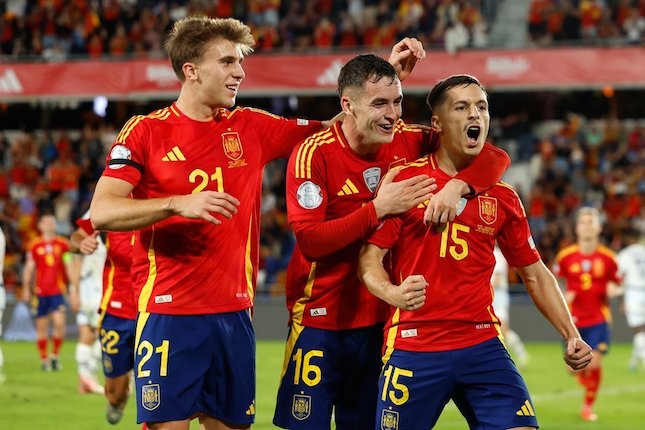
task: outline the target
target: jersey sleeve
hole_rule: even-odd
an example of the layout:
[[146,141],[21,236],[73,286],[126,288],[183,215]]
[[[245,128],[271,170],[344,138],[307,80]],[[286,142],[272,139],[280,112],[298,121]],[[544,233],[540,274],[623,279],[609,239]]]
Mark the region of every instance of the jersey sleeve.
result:
[[391,217],[393,218],[388,218],[383,221],[370,236],[367,240],[368,243],[375,245],[383,249],[392,249],[399,235],[402,223],[401,219],[398,217]]
[[143,120],[146,116],[139,115],[131,118],[123,127],[119,133],[106,159],[106,167],[102,175],[124,180],[135,186],[139,183],[145,165],[146,147],[149,140],[149,133],[148,128]]
[[286,198],[289,223],[305,221],[315,222],[324,220],[329,196],[325,186],[327,179],[324,157],[319,150],[312,153],[307,152],[308,148],[305,141],[298,145],[291,155],[288,164],[286,176]]
[[303,141],[312,134],[322,129],[322,124],[320,121],[301,119],[288,119],[262,110],[250,108],[245,108],[250,110],[254,116],[253,123],[256,128],[256,132],[260,139],[263,157],[263,161],[266,163],[275,159],[289,157],[292,151],[297,144]]
[[486,142],[481,152],[476,156],[471,164],[456,175],[456,178],[461,179],[469,185],[476,195],[498,183],[510,165],[510,157],[502,150]]
[[90,214],[88,209],[81,218],[78,218],[75,222],[76,225],[89,235],[91,235],[95,230],[92,225],[90,219]]
[[500,248],[504,256],[507,260],[509,266],[514,267],[522,267],[530,265],[540,260],[540,256],[530,232],[528,221],[523,207],[519,198],[515,192],[509,190],[509,218],[503,227],[500,234],[497,239]]

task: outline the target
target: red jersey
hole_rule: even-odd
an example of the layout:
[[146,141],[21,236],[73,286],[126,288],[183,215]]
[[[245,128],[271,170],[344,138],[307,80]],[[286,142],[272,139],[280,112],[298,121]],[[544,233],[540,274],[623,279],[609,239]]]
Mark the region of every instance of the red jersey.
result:
[[[359,252],[364,240],[378,224],[374,207],[371,201],[382,176],[391,168],[416,159],[421,155],[435,150],[438,143],[437,135],[399,121],[395,127],[394,139],[390,144],[382,145],[376,153],[362,156],[352,150],[343,134],[340,122],[310,137],[293,151],[287,171],[287,203],[289,220],[294,226],[298,240],[288,268],[286,285],[287,305],[292,320],[302,325],[330,330],[339,330],[366,327],[387,319],[387,305],[371,294],[360,282],[356,274]],[[469,183],[478,182],[488,187],[498,181],[507,165],[502,162],[508,157],[501,150],[502,160],[497,164],[500,154],[488,144],[478,160],[459,177]],[[343,234],[331,234],[306,243],[304,229],[311,225],[320,225],[331,220],[344,222],[333,226]],[[491,164],[501,165],[502,169],[491,168]]]
[[[427,300],[423,307],[415,311],[406,311],[391,306],[390,318],[386,324],[386,353],[394,348],[411,351],[445,351],[471,346],[500,335],[499,322],[492,307],[493,291],[490,281],[495,265],[494,248],[496,240],[511,267],[532,265],[540,259],[529,230],[527,219],[519,197],[511,187],[501,182],[482,194],[469,200],[462,199],[456,218],[440,232],[423,224],[424,204],[397,217],[388,218],[368,241],[384,249],[390,249],[393,283],[400,284],[408,275],[423,275],[429,284],[426,291]],[[440,170],[433,155],[418,160],[405,167],[395,180],[401,180],[425,173],[436,178],[440,190],[451,177]]]
[[220,108],[213,121],[201,122],[187,118],[174,104],[145,116],[135,116],[126,123],[118,135],[108,158],[104,175],[125,180],[134,186],[132,193],[133,199],[146,199],[188,194],[207,190],[227,192],[242,202],[231,220],[221,217],[222,225],[215,225],[206,221],[173,216],[138,231],[133,253],[132,280],[140,311],[165,314],[205,314],[237,311],[251,307],[255,288],[258,258],[259,215],[262,175],[265,164],[276,158],[288,156],[295,145],[321,127],[320,122],[285,119],[256,109],[238,108],[232,111]]
[[105,268],[103,274],[103,295],[100,307],[100,314],[106,313],[117,317],[134,320],[137,314],[137,310],[130,269],[132,264],[133,247],[135,242],[135,232],[107,232],[107,238],[106,242],[107,252],[107,256]]
[[[408,127],[401,121],[397,124],[393,143],[381,146],[377,153],[363,157],[351,149],[342,132],[340,122],[308,138],[293,151],[287,170],[287,205],[289,221],[322,221],[340,218],[356,211],[372,200],[380,180],[390,167],[416,159],[421,153],[429,151],[432,135],[424,132],[419,128]],[[387,305],[374,296],[361,285],[357,276],[358,255],[364,239],[360,237],[340,250],[324,257],[311,261],[306,258],[297,243],[288,267],[286,283],[286,297],[291,319],[303,325],[322,329],[337,330],[363,327],[384,321],[387,315]],[[366,228],[370,230],[379,224],[372,204],[368,209]]]
[[566,289],[576,294],[570,306],[573,319],[577,327],[586,327],[611,321],[611,315],[607,291],[609,281],[620,283],[616,253],[604,246],[599,246],[592,254],[581,254],[578,244],[574,244],[564,248],[557,254],[553,269],[554,273],[566,281]]
[[65,238],[60,236],[56,236],[48,242],[41,237],[34,238],[27,246],[28,251],[34,259],[36,272],[35,283],[35,294],[39,297],[44,297],[57,295],[66,293],[68,280],[63,259],[65,253],[70,251],[69,241]]
[[[135,320],[137,311],[130,271],[132,263],[133,248],[135,236],[135,232],[107,232],[106,239],[107,256],[103,273],[103,292],[99,311],[102,315],[106,313],[121,318]],[[77,225],[90,235],[95,231],[89,219],[82,218],[76,221]]]

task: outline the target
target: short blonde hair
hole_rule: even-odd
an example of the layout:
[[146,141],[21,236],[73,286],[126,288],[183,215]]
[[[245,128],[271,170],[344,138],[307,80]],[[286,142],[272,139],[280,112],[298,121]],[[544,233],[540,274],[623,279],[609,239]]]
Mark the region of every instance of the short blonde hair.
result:
[[582,207],[577,211],[576,216],[576,222],[578,222],[582,216],[589,215],[590,215],[594,217],[600,222],[600,214],[599,210],[593,207]]
[[198,62],[203,56],[209,43],[218,40],[224,40],[239,44],[244,55],[251,53],[255,44],[250,28],[240,21],[232,18],[212,18],[201,16],[192,16],[176,21],[164,43],[164,47],[168,55],[175,73],[182,83],[185,79],[182,68],[186,62]]

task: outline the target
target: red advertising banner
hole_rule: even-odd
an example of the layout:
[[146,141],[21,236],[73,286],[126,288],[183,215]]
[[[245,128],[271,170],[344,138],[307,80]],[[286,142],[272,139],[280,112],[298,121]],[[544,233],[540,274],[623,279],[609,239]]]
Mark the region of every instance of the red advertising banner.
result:
[[[405,92],[427,92],[438,80],[452,74],[465,73],[475,75],[491,90],[555,89],[560,90],[599,88],[609,85],[619,88],[645,88],[645,50],[641,47],[627,48],[580,48],[516,51],[467,51],[453,55],[443,52],[430,52],[404,84]],[[68,99],[87,100],[99,95],[114,99],[173,99],[179,91],[179,83],[168,61],[164,60],[94,61],[42,64],[0,63],[0,102],[25,101],[39,99]],[[331,94],[335,92],[337,76],[342,66],[353,53],[316,55],[250,55],[243,64],[247,75],[242,85],[241,96],[308,94]]]

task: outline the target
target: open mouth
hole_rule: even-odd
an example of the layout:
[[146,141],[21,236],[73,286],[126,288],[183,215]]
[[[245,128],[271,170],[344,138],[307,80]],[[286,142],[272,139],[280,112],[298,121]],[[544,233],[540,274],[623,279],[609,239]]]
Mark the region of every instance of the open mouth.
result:
[[379,124],[379,127],[383,130],[387,132],[391,132],[394,127],[394,125],[392,124]]
[[470,143],[474,143],[478,141],[477,140],[481,132],[481,128],[478,126],[474,125],[467,127],[467,136]]

